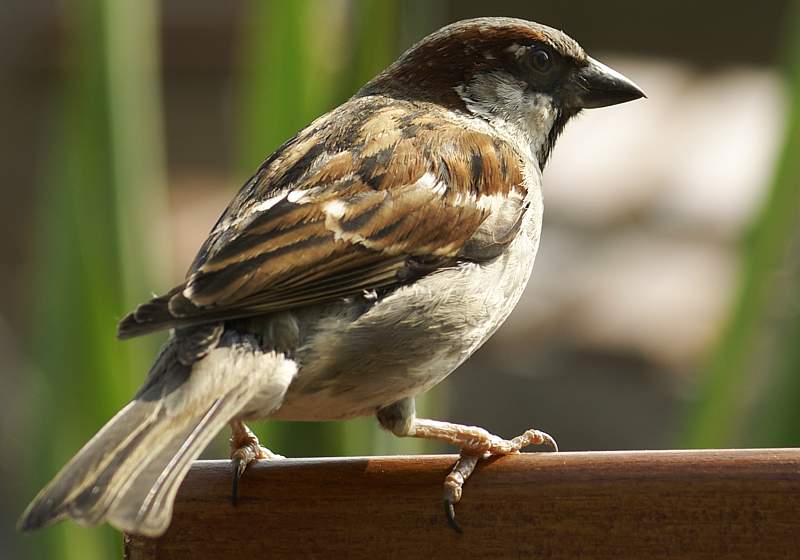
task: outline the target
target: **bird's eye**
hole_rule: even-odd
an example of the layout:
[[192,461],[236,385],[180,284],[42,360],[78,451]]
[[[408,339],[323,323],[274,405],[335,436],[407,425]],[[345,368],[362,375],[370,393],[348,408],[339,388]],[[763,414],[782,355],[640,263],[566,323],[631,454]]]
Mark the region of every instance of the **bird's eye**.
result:
[[535,49],[531,56],[531,63],[534,69],[542,73],[548,73],[552,68],[552,57],[545,49]]

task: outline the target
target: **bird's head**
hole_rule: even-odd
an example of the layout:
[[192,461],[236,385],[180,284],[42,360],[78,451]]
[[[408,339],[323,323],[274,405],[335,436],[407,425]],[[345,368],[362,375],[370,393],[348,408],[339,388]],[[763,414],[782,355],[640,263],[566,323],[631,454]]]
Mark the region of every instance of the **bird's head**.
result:
[[430,101],[483,118],[495,125],[507,127],[526,142],[543,168],[558,135],[568,120],[583,109],[604,107],[645,97],[643,91],[626,77],[590,57],[577,42],[562,32],[540,24],[512,18],[478,18],[451,24],[426,37],[406,51],[398,60],[364,87],[358,95],[379,93],[406,99]]

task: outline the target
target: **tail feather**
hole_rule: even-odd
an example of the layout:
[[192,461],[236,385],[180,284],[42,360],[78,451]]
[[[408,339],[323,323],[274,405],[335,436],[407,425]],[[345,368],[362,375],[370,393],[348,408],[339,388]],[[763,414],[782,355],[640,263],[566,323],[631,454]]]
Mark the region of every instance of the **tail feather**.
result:
[[126,532],[155,536],[159,535],[165,531],[171,519],[175,496],[192,463],[213,438],[241,408],[242,400],[237,397],[228,396],[214,402],[200,418],[193,418],[173,431],[172,435],[161,442],[160,449],[138,472],[134,473],[128,485],[118,495],[108,516],[109,522]]
[[95,473],[106,471],[109,464],[120,457],[120,450],[125,448],[127,440],[136,438],[141,431],[146,431],[152,422],[147,418],[152,415],[155,404],[138,401],[133,401],[120,411],[104,426],[36,497],[23,514],[19,524],[20,530],[29,531],[55,523],[68,515],[85,524],[95,524],[99,520],[88,515],[85,508],[80,506],[81,502],[86,501],[85,493],[90,492],[96,480]]
[[107,423],[36,497],[20,519],[19,529],[30,531],[69,517],[82,524],[93,525],[106,521],[129,533],[156,536],[162,534],[169,525],[176,493],[191,464],[219,431],[246,406],[256,392],[267,397],[260,407],[277,408],[295,371],[294,364],[281,355],[261,353],[250,344],[235,344],[213,350],[194,365],[188,378],[178,362],[176,344],[169,345],[158,359],[146,383],[148,390],[133,400]]

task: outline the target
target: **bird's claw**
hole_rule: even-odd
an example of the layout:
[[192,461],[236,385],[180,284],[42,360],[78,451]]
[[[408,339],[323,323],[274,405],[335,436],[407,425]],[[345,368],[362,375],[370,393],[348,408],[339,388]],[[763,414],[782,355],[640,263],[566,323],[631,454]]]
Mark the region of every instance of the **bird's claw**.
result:
[[550,452],[554,452],[554,453],[559,451],[557,443],[553,437],[548,434],[544,432],[539,432],[544,439],[540,445],[546,448]]
[[247,464],[239,457],[232,458],[232,480],[231,503],[233,507],[237,507],[238,497],[238,482],[245,470]]
[[243,475],[249,465],[259,460],[267,459],[268,460],[285,458],[282,456],[274,453],[268,449],[260,445],[259,440],[251,430],[241,422],[236,422],[232,424],[232,435],[230,440],[231,448],[232,472],[232,480],[231,503],[235,507],[238,501],[238,486],[239,480]]
[[458,522],[455,518],[454,502],[451,500],[445,497],[444,502],[445,515],[448,523],[457,533],[463,533],[463,530]]
[[444,481],[444,506],[446,519],[449,525],[458,533],[464,533],[462,528],[455,518],[455,505],[460,501],[463,491],[463,485],[475,469],[479,460],[500,455],[518,453],[520,449],[529,445],[540,445],[552,452],[558,452],[558,447],[553,437],[546,433],[536,430],[528,430],[523,434],[507,441],[497,438],[498,445],[490,445],[476,449],[463,449],[458,460]]

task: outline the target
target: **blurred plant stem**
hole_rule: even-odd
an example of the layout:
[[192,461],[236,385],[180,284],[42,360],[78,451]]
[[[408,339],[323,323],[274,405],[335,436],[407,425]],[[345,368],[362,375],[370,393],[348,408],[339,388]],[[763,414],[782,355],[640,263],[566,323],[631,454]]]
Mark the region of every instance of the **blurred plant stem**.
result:
[[[43,378],[36,383],[42,389],[35,402],[38,434],[37,459],[32,468],[33,486],[42,486],[129,398],[146,373],[154,348],[153,339],[122,344],[115,340],[115,322],[135,303],[166,282],[155,274],[165,269],[164,238],[160,228],[166,223],[159,78],[158,5],[154,0],[121,3],[114,0],[68,1],[63,8],[68,20],[66,65],[69,69],[59,101],[58,127],[51,136],[53,158],[46,175],[41,204],[39,285],[32,306],[37,312],[30,339]],[[31,545],[49,549],[28,556],[89,560],[120,557],[120,536],[110,528],[85,529],[66,522],[37,537]]]
[[770,298],[772,303],[771,323],[766,332],[774,336],[774,343],[766,346],[773,352],[770,371],[763,397],[757,404],[746,437],[746,443],[756,446],[800,446],[800,281],[800,172],[800,0],[793,3],[792,31],[787,49],[789,62],[787,75],[790,92],[789,118],[787,122],[787,135],[782,160],[775,179],[773,204],[780,207],[780,214],[773,218],[784,228],[773,232],[775,236],[783,234],[784,249],[779,272]]
[[790,93],[785,143],[769,193],[753,226],[745,240],[738,298],[717,350],[710,362],[697,404],[690,414],[684,443],[691,447],[717,447],[747,445],[800,445],[800,293],[797,280],[800,269],[800,240],[797,233],[800,220],[800,63],[800,3],[796,0],[791,4],[786,51],[786,81]]
[[105,56],[108,88],[113,186],[116,195],[117,221],[123,289],[126,308],[130,309],[149,296],[149,288],[162,289],[170,280],[166,239],[170,239],[167,219],[153,219],[166,217],[167,199],[160,76],[160,43],[158,23],[159,4],[153,0],[132,2],[105,1],[105,25],[107,29]]

